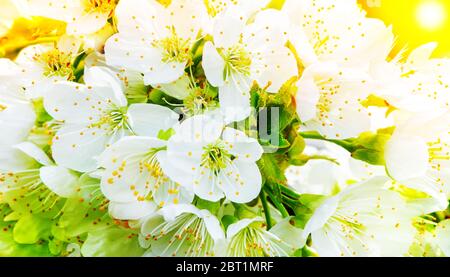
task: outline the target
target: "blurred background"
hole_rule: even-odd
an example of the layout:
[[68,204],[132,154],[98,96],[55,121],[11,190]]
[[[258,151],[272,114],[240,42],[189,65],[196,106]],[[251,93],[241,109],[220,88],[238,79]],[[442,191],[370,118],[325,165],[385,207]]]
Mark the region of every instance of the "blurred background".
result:
[[439,46],[437,50],[434,54],[435,57],[450,57],[450,0],[359,0],[360,4],[367,10],[369,16],[383,19],[388,25],[392,25],[397,38],[396,49],[398,50],[405,47],[410,50],[422,44],[430,42],[438,42]]

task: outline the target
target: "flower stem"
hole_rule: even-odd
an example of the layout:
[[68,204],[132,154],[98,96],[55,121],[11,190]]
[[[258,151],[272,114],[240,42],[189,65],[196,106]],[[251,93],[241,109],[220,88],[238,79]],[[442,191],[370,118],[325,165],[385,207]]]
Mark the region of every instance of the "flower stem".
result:
[[345,149],[351,153],[355,150],[353,145],[349,142],[344,140],[338,140],[328,139],[319,134],[315,132],[301,132],[300,135],[302,137],[305,139],[320,140],[325,141],[336,144],[336,145],[340,146]]
[[275,206],[279,211],[281,214],[283,218],[289,217],[290,216],[288,212],[284,206],[273,194],[266,186],[265,190],[271,200]]
[[298,200],[300,199],[301,195],[297,193],[285,186],[281,185],[279,185],[281,191],[285,194],[291,198]]
[[264,190],[262,190],[260,194],[260,198],[262,203],[265,216],[267,225],[267,230],[269,230],[271,229],[273,225],[272,226],[272,221],[271,217],[270,210],[267,200],[266,195],[264,192]]

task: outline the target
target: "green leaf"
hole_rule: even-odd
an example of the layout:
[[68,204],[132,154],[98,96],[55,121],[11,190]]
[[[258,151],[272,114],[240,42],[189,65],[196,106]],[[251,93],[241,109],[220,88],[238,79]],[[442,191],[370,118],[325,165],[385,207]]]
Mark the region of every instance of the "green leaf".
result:
[[222,224],[223,225],[225,230],[227,230],[228,226],[230,226],[230,225],[235,223],[238,222],[238,218],[235,217],[230,215],[226,215],[224,216],[223,216],[221,220]]
[[0,205],[0,257],[44,257],[51,256],[47,244],[44,242],[40,242],[37,244],[19,244],[14,240],[13,233],[15,223],[4,220],[11,211],[8,205]]
[[56,239],[49,241],[48,246],[50,253],[55,256],[59,256],[64,249],[65,245],[65,243]]
[[58,239],[66,241],[71,241],[72,238],[82,235],[94,230],[113,225],[113,221],[109,216],[106,209],[101,209],[93,206],[86,202],[81,202],[77,199],[68,199],[63,209],[63,213],[58,222],[57,228],[53,228],[52,232]]
[[165,130],[161,130],[158,134],[157,138],[163,140],[167,141],[175,134],[175,130],[171,128],[170,129],[163,131]]
[[81,248],[81,252],[84,257],[138,257],[143,255],[144,251],[139,245],[138,240],[138,236],[133,230],[125,229],[115,226],[110,227],[97,230],[89,233],[87,239]]
[[43,100],[43,98],[39,98],[32,101],[36,115],[36,125],[41,126],[46,122],[47,122],[53,119],[47,112],[44,107]]
[[37,216],[32,215],[28,215],[21,218],[15,225],[13,231],[13,235],[14,239],[17,243],[24,244],[33,244],[37,243],[41,239],[48,239],[51,233],[50,233],[52,222],[51,220],[41,218]]
[[197,197],[195,200],[195,206],[201,210],[207,210],[211,212],[213,214],[217,213],[221,206],[221,202],[220,201],[216,202],[211,202]]
[[319,207],[327,197],[319,195],[317,195],[303,194],[305,195],[301,195],[300,201],[304,206],[313,211]]
[[274,155],[266,154],[265,153],[259,161],[258,160],[258,165],[263,176],[266,182],[267,183],[271,185],[286,184],[287,180],[284,174],[284,173]]

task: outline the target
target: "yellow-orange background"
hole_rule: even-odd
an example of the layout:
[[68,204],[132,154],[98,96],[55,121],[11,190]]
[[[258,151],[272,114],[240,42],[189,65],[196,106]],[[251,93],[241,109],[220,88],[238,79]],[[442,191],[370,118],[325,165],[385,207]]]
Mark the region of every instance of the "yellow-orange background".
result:
[[[359,0],[361,5],[368,11],[369,16],[383,19],[388,24],[393,26],[397,39],[396,45],[397,49],[404,47],[411,49],[427,42],[438,42],[439,46],[435,54],[436,57],[450,57],[450,0]],[[428,5],[432,5],[434,8],[424,11]],[[425,11],[425,18],[419,15]],[[435,26],[428,27],[426,24]],[[439,17],[443,19],[439,21]]]

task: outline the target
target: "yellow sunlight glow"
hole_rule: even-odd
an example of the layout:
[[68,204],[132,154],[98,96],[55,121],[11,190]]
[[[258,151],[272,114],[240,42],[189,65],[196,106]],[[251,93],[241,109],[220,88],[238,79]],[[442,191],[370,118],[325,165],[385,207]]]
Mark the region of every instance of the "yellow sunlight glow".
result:
[[417,20],[421,27],[425,29],[430,31],[435,30],[441,28],[444,24],[447,18],[446,8],[441,2],[435,1],[424,1],[418,5],[416,9],[416,14]]

